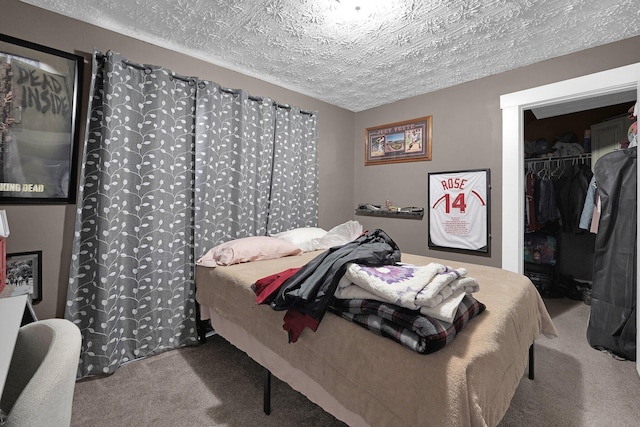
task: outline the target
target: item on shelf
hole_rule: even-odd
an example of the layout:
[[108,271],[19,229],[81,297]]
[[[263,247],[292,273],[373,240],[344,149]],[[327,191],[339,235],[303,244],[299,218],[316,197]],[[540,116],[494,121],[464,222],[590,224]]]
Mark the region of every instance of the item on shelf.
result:
[[403,207],[396,207],[389,204],[389,205],[382,209],[379,205],[365,204],[359,204],[355,211],[356,215],[390,217],[408,219],[422,219],[424,215],[424,208],[414,207],[415,206]]
[[571,132],[568,132],[560,136],[555,136],[555,142],[553,147],[556,151],[555,156],[559,157],[563,157],[576,156],[581,154],[585,152],[584,146],[577,142],[577,138],[575,134]]
[[381,210],[381,206],[379,205],[375,205],[367,203],[368,204],[360,204],[357,209],[360,210],[370,210],[374,211]]
[[525,141],[525,157],[530,158],[549,157],[557,150],[553,148],[545,138],[541,138],[534,141]]

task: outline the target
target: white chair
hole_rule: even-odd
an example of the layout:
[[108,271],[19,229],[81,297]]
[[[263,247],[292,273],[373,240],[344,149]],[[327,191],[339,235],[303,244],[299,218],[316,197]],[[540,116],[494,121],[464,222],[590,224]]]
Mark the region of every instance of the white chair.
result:
[[25,325],[20,328],[0,405],[8,417],[2,427],[47,427],[70,426],[71,420],[73,398],[82,339],[78,327],[68,320],[60,319],[47,319]]

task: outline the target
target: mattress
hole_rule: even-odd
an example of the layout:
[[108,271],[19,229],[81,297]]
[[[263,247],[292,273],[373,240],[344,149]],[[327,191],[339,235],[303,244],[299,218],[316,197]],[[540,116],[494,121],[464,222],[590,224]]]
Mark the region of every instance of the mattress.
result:
[[[353,426],[363,425],[378,426],[402,425],[473,426],[495,426],[503,417],[527,366],[529,346],[542,334],[551,337],[558,334],[540,296],[527,277],[492,267],[451,261],[403,253],[402,261],[416,265],[438,262],[457,268],[466,268],[469,276],[477,279],[481,289],[473,295],[486,306],[486,310],[467,324],[445,348],[428,355],[418,354],[389,339],[377,335],[331,313],[326,314],[316,332],[306,329],[296,343],[288,344],[288,333],[282,328],[284,312],[275,311],[266,305],[257,305],[250,286],[258,279],[291,268],[303,265],[322,252],[308,252],[301,255],[214,268],[197,266],[196,274],[197,300],[202,306],[203,318],[211,318],[213,327],[223,337],[337,418]],[[262,400],[256,396],[256,404]]]

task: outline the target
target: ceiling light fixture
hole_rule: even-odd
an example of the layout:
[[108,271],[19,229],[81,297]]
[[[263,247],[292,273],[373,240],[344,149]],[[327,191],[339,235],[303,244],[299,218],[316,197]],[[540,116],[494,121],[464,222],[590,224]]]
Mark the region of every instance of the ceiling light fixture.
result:
[[355,10],[357,12],[361,10],[361,6],[359,4],[359,0],[358,1],[348,0],[336,0],[336,2],[347,9]]
[[348,22],[365,20],[373,14],[378,14],[389,8],[392,1],[388,0],[335,0],[334,7],[331,7],[329,12],[332,17],[331,21],[339,23],[341,22],[346,23]]

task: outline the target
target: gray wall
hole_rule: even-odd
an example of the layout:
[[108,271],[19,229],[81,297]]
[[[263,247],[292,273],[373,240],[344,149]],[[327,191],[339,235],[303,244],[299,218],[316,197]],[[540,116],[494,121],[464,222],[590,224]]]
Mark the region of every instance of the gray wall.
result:
[[[179,74],[194,75],[217,82],[227,87],[242,88],[254,95],[269,96],[282,103],[288,103],[319,112],[320,170],[320,226],[327,229],[350,219],[358,219],[366,229],[378,227],[388,232],[403,251],[443,258],[499,266],[501,257],[501,142],[501,112],[499,106],[500,95],[640,61],[640,37],[577,53],[380,107],[356,114],[280,87],[190,57],[30,6],[15,0],[3,0],[0,28],[2,33],[89,57],[94,47],[100,51],[115,50],[136,62],[162,65]],[[362,202],[383,203],[388,198],[397,206],[425,206],[427,173],[432,172],[490,167],[493,187],[491,193],[491,253],[488,257],[427,250],[427,221],[353,216],[355,206]],[[44,301],[35,308],[41,318],[62,316],[66,294],[75,206],[15,206],[0,206],[7,210],[12,233],[7,242],[8,252],[43,250]],[[426,116],[433,115],[433,161],[364,167],[364,131],[369,127]]]
[[[418,206],[426,208],[427,190],[427,173],[484,168],[491,169],[491,257],[430,250],[427,246],[427,215],[422,221],[356,216],[366,228],[381,227],[396,241],[402,251],[453,260],[501,266],[502,217],[502,180],[509,177],[503,177],[501,169],[502,127],[500,100],[501,95],[621,66],[640,62],[640,36],[622,41],[579,52],[420,96],[372,109],[356,115],[354,142],[355,158],[355,204],[366,202],[378,204],[388,199],[396,206]],[[433,116],[432,161],[369,166],[364,166],[364,137],[366,128],[429,115]]]

